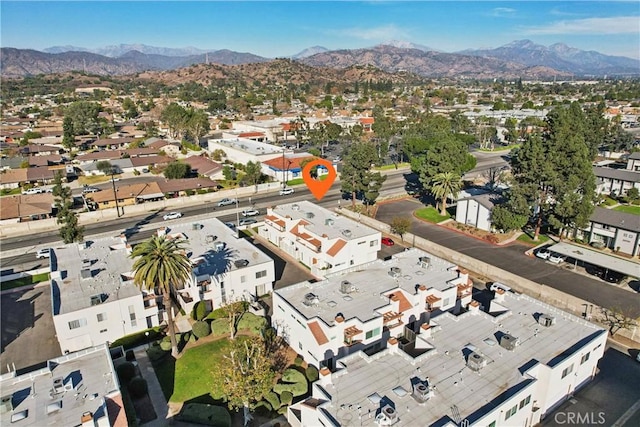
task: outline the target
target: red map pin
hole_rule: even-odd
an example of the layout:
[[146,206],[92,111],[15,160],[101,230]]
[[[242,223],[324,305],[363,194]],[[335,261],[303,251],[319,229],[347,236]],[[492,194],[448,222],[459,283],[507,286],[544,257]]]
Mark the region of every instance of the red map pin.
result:
[[[311,161],[305,165],[302,171],[303,180],[315,198],[319,201],[324,197],[336,179],[336,172],[332,163],[323,159],[316,159]],[[327,176],[323,180],[315,179],[311,176],[311,172],[316,167],[325,168],[328,172]]]

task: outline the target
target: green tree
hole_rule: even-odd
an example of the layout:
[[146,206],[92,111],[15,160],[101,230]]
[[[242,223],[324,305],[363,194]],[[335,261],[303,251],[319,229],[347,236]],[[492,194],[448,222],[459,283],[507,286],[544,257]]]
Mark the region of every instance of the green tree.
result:
[[208,117],[204,111],[200,110],[191,109],[187,111],[187,117],[186,126],[188,130],[188,136],[190,136],[195,143],[198,143],[200,138],[206,134],[210,130],[210,126],[209,122]]
[[444,172],[436,175],[433,180],[431,188],[431,191],[435,198],[440,198],[440,214],[444,216],[446,213],[446,202],[449,197],[455,199],[462,186],[462,182],[460,176],[455,174],[452,172]]
[[253,403],[262,400],[272,389],[275,379],[275,373],[272,367],[272,358],[262,340],[258,336],[234,341],[228,354],[224,355],[222,363],[216,368],[227,397],[227,403],[231,409],[247,408]]
[[135,104],[131,99],[131,98],[128,97],[124,99],[122,103],[122,107],[124,111],[124,117],[128,119],[131,119],[137,117],[139,113]]
[[383,175],[379,172],[372,172],[370,171],[364,176],[365,180],[362,184],[365,188],[363,196],[363,202],[366,207],[368,215],[369,207],[373,205],[379,196],[379,192],[383,184],[386,180],[387,176]]
[[517,121],[515,118],[509,117],[505,120],[505,127],[507,131],[505,138],[508,142],[512,143],[516,141],[518,135],[516,129],[517,125]]
[[229,165],[225,165],[222,172],[225,180],[229,181],[237,179],[236,178],[236,173],[234,169]]
[[74,129],[73,120],[70,116],[65,116],[63,120],[63,137],[62,144],[70,153],[75,147],[75,136]]
[[73,135],[81,135],[89,133],[94,134],[101,130],[98,118],[101,108],[100,104],[87,101],[77,101],[70,104],[66,109],[65,114],[65,118],[70,118],[73,125]]
[[392,232],[400,236],[402,241],[404,241],[403,236],[410,230],[412,223],[411,219],[407,217],[394,217],[389,224]]
[[343,160],[343,168],[341,172],[341,191],[351,195],[353,208],[355,209],[356,198],[369,190],[369,184],[372,180],[370,171],[372,164],[376,161],[377,157],[374,146],[367,143],[357,143],[352,145]]
[[262,175],[263,177],[261,163],[258,161],[254,162],[250,161],[246,163],[245,174],[245,179],[249,185],[255,185],[257,190],[257,186],[262,180]]
[[191,173],[191,166],[186,163],[177,161],[179,162],[173,162],[168,165],[165,169],[163,173],[166,179],[181,179],[189,177]]
[[82,242],[84,237],[84,227],[79,225],[78,216],[76,212],[72,210],[73,204],[73,198],[70,187],[62,185],[62,174],[58,171],[54,177],[54,186],[52,192],[55,199],[55,205],[57,212],[57,223],[60,224],[59,234],[65,244],[76,242]]
[[178,352],[173,319],[173,304],[171,296],[171,292],[181,287],[191,278],[192,272],[191,262],[186,254],[186,241],[182,239],[168,239],[163,236],[155,236],[135,246],[130,256],[135,260],[132,268],[134,272],[134,283],[142,289],[151,290],[163,296],[163,302],[167,315],[168,330],[171,343],[173,357],[177,358]]

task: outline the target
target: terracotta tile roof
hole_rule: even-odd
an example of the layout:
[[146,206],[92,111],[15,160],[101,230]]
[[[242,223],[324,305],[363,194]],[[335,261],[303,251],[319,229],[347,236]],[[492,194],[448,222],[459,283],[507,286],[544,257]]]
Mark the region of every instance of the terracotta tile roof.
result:
[[374,118],[370,117],[359,118],[359,122],[363,124],[373,124],[374,122]]
[[121,394],[105,398],[110,426],[115,427],[127,427],[128,424]]
[[388,311],[390,312],[383,313],[383,323],[386,323],[399,318],[402,316],[400,313],[392,312],[394,311]]
[[351,326],[344,329],[344,335],[348,337],[352,337],[362,333],[363,331],[359,329],[355,326]]
[[283,228],[284,228],[286,224],[284,220],[278,218],[278,217],[270,215],[266,215],[268,216],[265,216],[265,219],[270,221],[274,223]]
[[441,298],[437,297],[434,295],[428,295],[426,298],[426,302],[430,304],[432,304],[441,300]]
[[347,244],[347,242],[341,239],[337,239],[339,240],[331,246],[327,252],[328,255],[332,257],[339,253],[342,248]]
[[313,160],[318,158],[314,156],[294,157],[285,157],[284,160],[281,156],[262,162],[265,166],[266,165],[275,170],[293,170],[302,169],[301,163],[305,160]]
[[329,341],[318,322],[316,321],[307,324],[318,345],[323,345],[327,343]]
[[411,308],[412,304],[408,301],[406,297],[402,291],[398,291],[396,292],[389,295],[389,296],[392,301],[399,301],[399,312],[401,313]]
[[258,137],[265,137],[265,134],[261,132],[245,132],[239,134],[239,137],[245,138]]

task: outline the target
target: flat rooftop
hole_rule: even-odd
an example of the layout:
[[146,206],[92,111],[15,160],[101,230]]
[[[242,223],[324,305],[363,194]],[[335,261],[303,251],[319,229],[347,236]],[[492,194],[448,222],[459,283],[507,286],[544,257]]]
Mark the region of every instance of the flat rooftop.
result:
[[[47,367],[15,377],[13,372],[2,375],[0,382],[3,400],[0,412],[0,425],[7,426],[12,423],[12,417],[18,426],[75,426],[81,424],[82,415],[87,412],[94,413],[93,420],[98,422],[94,425],[109,426],[105,397],[112,395],[119,395],[119,386],[113,368],[108,347],[105,344],[56,358],[47,362]],[[15,420],[18,414],[27,416],[20,421]]]
[[[387,349],[370,357],[359,352],[339,360],[347,367],[342,376],[339,372],[332,374],[332,384],[325,387],[331,400],[324,406],[341,425],[357,424],[375,426],[375,414],[381,403],[373,403],[369,396],[376,394],[393,402],[399,417],[398,426],[424,426],[453,417],[451,408],[456,406],[461,420],[467,418],[472,422],[490,411],[506,397],[534,381],[522,373],[539,363],[554,366],[589,341],[607,332],[580,318],[561,311],[524,295],[506,293],[502,306],[509,311],[495,317],[483,312],[467,312],[457,317],[449,313],[444,313],[432,319],[432,337],[426,339],[427,346],[433,348],[415,359],[398,349],[396,354]],[[412,383],[416,378],[428,382],[429,387],[434,388],[432,397],[422,406],[411,397]],[[476,372],[467,367],[465,358],[473,350],[486,359],[486,365]],[[512,352],[498,345],[498,337],[507,332],[521,342]],[[556,323],[548,328],[535,322],[539,312],[555,316]]]
[[597,266],[605,268],[611,271],[618,272],[631,277],[640,277],[640,264],[635,262],[624,259],[581,246],[571,244],[565,242],[561,242],[546,248],[550,251]]
[[[91,297],[102,295],[102,304],[137,295],[142,291],[132,281],[132,268],[134,260],[130,258],[123,242],[118,236],[94,240],[87,249],[80,249],[76,243],[53,249],[52,270],[64,272],[61,281],[55,280],[59,290],[59,297],[54,296],[53,306],[54,315],[68,313],[90,307],[92,303]],[[250,265],[274,262],[270,258],[246,240],[236,237],[236,233],[216,218],[194,221],[183,218],[168,224],[167,235],[186,239],[189,259],[199,263],[195,273],[199,276],[219,274],[241,268],[235,265],[236,260],[247,260]],[[222,250],[216,251],[216,244],[224,243]]]
[[[373,311],[389,304],[389,298],[383,295],[385,292],[400,288],[413,295],[417,285],[424,285],[428,288],[443,290],[456,286],[453,282],[458,276],[455,265],[418,249],[413,248],[397,254],[387,261],[377,260],[351,271],[332,274],[321,281],[314,283],[304,282],[275,291],[284,298],[308,319],[317,316],[330,326],[338,313],[342,313],[347,320],[355,317],[364,322],[381,315]],[[340,292],[341,283],[346,280],[354,285],[357,291],[346,295]],[[319,299],[319,305],[307,306],[303,302],[307,293],[314,293]],[[430,257],[429,267],[423,269],[418,263],[419,257]],[[396,279],[389,274],[391,267],[398,267],[402,271]]]
[[304,228],[319,236],[326,235],[328,239],[340,238],[347,241],[359,239],[363,237],[372,236],[381,233],[376,230],[328,210],[308,201],[294,202],[296,203],[280,204],[271,210],[282,217],[289,217],[295,220],[302,219],[309,224]]
[[277,154],[282,154],[283,150],[282,147],[280,147],[266,143],[244,138],[227,139],[209,139],[209,142],[216,143],[227,147],[254,155]]

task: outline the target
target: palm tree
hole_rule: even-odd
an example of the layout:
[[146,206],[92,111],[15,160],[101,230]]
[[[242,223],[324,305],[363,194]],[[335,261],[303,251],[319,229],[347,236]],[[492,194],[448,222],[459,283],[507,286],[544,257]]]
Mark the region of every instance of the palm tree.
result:
[[192,267],[184,248],[185,240],[175,239],[168,239],[163,236],[153,236],[148,240],[136,246],[132,252],[131,258],[137,258],[133,264],[134,278],[134,283],[142,289],[157,290],[163,297],[163,301],[167,314],[168,328],[172,349],[172,356],[177,358],[178,352],[173,319],[171,291],[175,286],[183,284],[189,279],[192,273]]
[[435,176],[432,183],[431,191],[433,195],[441,200],[440,206],[441,210],[440,213],[442,216],[446,215],[446,201],[449,196],[455,199],[462,186],[462,182],[460,177],[452,172],[443,172],[445,173],[440,173]]

